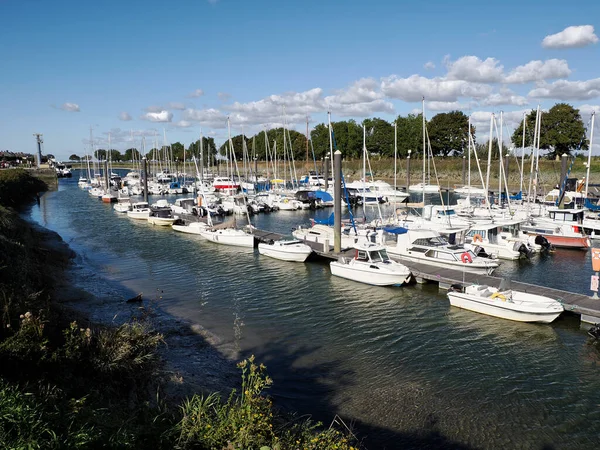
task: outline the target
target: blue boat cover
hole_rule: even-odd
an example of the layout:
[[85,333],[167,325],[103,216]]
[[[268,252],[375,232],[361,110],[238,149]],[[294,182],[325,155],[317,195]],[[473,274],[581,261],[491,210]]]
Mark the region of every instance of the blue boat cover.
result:
[[520,190],[516,195],[510,196],[510,200],[522,200],[522,193]]
[[318,191],[314,191],[315,195],[315,196],[317,199],[321,199],[323,201],[333,201],[333,198],[328,192],[324,191],[316,190]]
[[600,206],[592,204],[591,200],[590,199],[586,199],[584,203],[584,206],[590,210],[593,211],[600,211]]
[[387,226],[389,227],[384,227],[383,230],[389,233],[396,234],[404,234],[408,232],[408,229],[407,229],[403,227],[397,227]]
[[319,219],[315,218],[314,221],[315,223],[325,225],[330,225],[330,226],[334,225],[334,213],[330,213],[332,214],[326,219]]

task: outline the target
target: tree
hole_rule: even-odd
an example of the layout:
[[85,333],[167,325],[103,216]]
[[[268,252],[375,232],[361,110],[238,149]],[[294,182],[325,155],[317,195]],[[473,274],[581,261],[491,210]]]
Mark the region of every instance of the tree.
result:
[[69,160],[72,161],[80,161],[81,159],[78,155],[74,154],[73,154],[69,156]]
[[216,165],[215,156],[217,154],[217,150],[213,137],[204,137],[203,135],[202,140],[202,148],[201,148],[199,139],[192,143],[188,146],[189,157],[194,156],[198,159],[199,167],[200,169],[200,163],[201,149],[202,151],[203,165]]
[[[489,142],[489,138],[484,144],[477,144],[476,147],[477,155],[481,162],[487,159],[489,148],[490,140]],[[492,159],[499,159],[499,144],[497,138],[493,138],[492,143],[492,150],[491,155]],[[503,158],[509,151],[508,147],[503,143],[502,147],[503,151],[502,152]],[[485,165],[487,163],[481,163]]]
[[130,148],[125,151],[124,158],[124,160],[129,161],[137,160],[141,160],[141,153],[135,148]]
[[366,147],[369,152],[377,154],[381,156],[394,156],[394,127],[388,122],[379,118],[374,118],[372,119],[365,119],[363,123],[366,133]]
[[[362,127],[353,120],[348,121],[334,122],[332,125],[334,133],[335,142],[337,149],[341,151],[344,157],[349,158],[357,158],[361,157],[363,148],[362,141],[363,134]],[[315,159],[319,160],[324,157],[330,155],[330,146],[329,129],[327,124],[320,124],[315,127],[311,133],[311,138],[315,154]]]
[[[540,138],[540,149],[550,150],[547,156],[552,159],[563,154],[569,154],[574,150],[585,150],[589,148],[585,138],[585,128],[578,109],[573,108],[571,105],[564,103],[555,104],[547,113],[541,113]],[[530,129],[525,134],[525,146],[529,146],[533,145],[533,137],[535,126],[536,111],[532,110],[526,117],[526,128]],[[518,147],[522,147],[523,127],[522,122],[519,127],[515,130],[511,139],[514,145]]]
[[467,147],[468,143],[468,128],[469,122],[468,117],[462,111],[452,111],[448,113],[440,113],[433,117],[427,126],[428,133],[433,155],[438,155],[447,156],[453,152],[462,154]]
[[406,157],[410,149],[413,155],[420,151],[422,152],[422,114],[415,115],[410,113],[407,117],[398,116],[396,120],[398,151],[398,157]]

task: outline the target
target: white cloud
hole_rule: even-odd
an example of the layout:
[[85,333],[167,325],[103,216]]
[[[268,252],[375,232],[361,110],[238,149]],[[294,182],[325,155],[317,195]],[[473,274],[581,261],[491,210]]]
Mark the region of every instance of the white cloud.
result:
[[413,75],[407,78],[398,78],[396,74],[382,79],[381,88],[382,92],[388,97],[395,98],[409,102],[415,102],[420,101],[424,96],[427,101],[442,101],[451,102],[456,101],[461,97],[485,98],[492,92],[492,87],[488,85],[480,83],[473,83],[462,80],[449,80],[442,78],[426,78],[419,75]]
[[222,101],[227,101],[231,98],[231,94],[224,92],[218,92],[217,97]]
[[[584,104],[582,105],[576,106],[575,108],[579,110],[581,117],[584,122],[591,116],[592,112],[600,113],[600,105],[594,105]],[[598,122],[598,117],[596,117],[596,122]]]
[[445,60],[448,71],[447,78],[453,80],[461,80],[475,82],[493,83],[502,81],[503,77],[503,66],[494,58],[487,58],[483,61],[475,56],[464,56],[453,62],[446,58]]
[[80,108],[78,104],[72,103],[67,103],[69,102],[62,104],[60,108],[61,109],[65,111],[74,112],[80,112]]
[[584,81],[575,81],[559,80],[552,83],[541,83],[534,89],[529,92],[528,96],[535,98],[547,98],[570,101],[577,100],[586,100],[600,96],[600,78]]
[[152,105],[145,108],[145,111],[148,112],[154,113],[163,111],[165,109],[161,106],[156,105]]
[[584,25],[580,26],[571,26],[556,34],[546,36],[542,42],[542,47],[547,48],[561,49],[562,48],[573,48],[582,47],[597,43],[599,39],[594,32],[594,27],[591,25]]
[[329,96],[325,98],[325,101],[333,101],[339,104],[350,104],[370,102],[383,98],[383,94],[378,90],[379,84],[377,81],[371,78],[364,78],[355,82],[347,89],[335,91],[333,96]]
[[499,92],[491,94],[487,97],[482,100],[480,104],[487,106],[511,105],[522,106],[528,104],[528,100],[524,97],[516,94],[508,88],[501,88]]
[[423,65],[425,66],[423,66],[425,70],[431,70],[435,69],[436,66],[435,65],[432,61],[428,61],[428,62]]
[[470,105],[462,103],[456,101],[452,102],[438,101],[433,101],[429,102],[426,102],[426,109],[433,111],[453,111],[457,110],[470,109]]
[[182,114],[182,120],[179,122],[191,122],[189,121],[197,122],[204,126],[209,126],[216,129],[221,129],[226,128],[227,123],[227,115],[218,110],[213,108],[200,110],[199,109],[187,108]]
[[[476,129],[476,134],[477,142],[482,143],[486,142],[489,138],[490,132],[490,125],[491,111],[475,111],[470,115],[472,124]],[[510,140],[515,128],[522,122],[524,112],[529,114],[530,110],[516,110],[518,111],[503,112],[502,116],[503,122],[503,138],[504,144],[510,147],[511,145]],[[499,133],[500,130],[500,114],[496,112],[495,116],[496,124],[492,131],[495,138],[496,136],[496,127]]]
[[144,120],[147,120],[153,122],[171,122],[172,120],[173,114],[167,110],[163,110],[159,112],[149,112],[145,114],[143,114],[140,118]]
[[119,116],[119,119],[123,121],[128,121],[132,120],[132,117],[126,112],[121,112]]
[[201,97],[203,94],[204,96],[204,91],[201,89],[197,89],[192,92],[188,94],[188,97],[194,98]]
[[194,125],[191,121],[185,120],[181,120],[179,121],[174,123],[173,125],[178,128],[188,128],[193,126]]
[[179,110],[185,110],[186,108],[186,107],[183,103],[179,102],[171,102],[166,106],[170,109]]
[[552,59],[546,61],[534,60],[524,65],[517,67],[510,72],[503,82],[507,83],[520,84],[536,81],[540,81],[550,79],[565,78],[569,76],[571,71],[566,60]]

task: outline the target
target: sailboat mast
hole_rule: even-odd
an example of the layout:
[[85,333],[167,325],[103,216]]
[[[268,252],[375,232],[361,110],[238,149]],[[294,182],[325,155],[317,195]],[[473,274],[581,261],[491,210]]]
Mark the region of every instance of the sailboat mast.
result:
[[489,141],[488,150],[487,170],[486,179],[486,183],[485,187],[487,194],[487,199],[489,204],[489,190],[490,186],[489,181],[490,177],[491,161],[492,150],[493,140],[493,133],[494,113],[491,114],[490,123]]
[[502,132],[503,120],[503,111],[500,111],[500,131],[496,133],[499,137],[498,148],[499,146],[499,162],[500,166],[499,171],[499,206],[500,204],[500,198],[502,191],[502,184],[503,162],[503,136]]
[[471,177],[471,116],[469,116],[468,121],[468,172],[467,176],[468,190],[468,194],[470,197]]
[[423,206],[425,203],[425,196],[426,174],[426,151],[427,153],[426,144],[426,126],[425,117],[424,96],[422,99],[422,125],[423,131],[422,129],[423,139],[423,162],[422,185],[422,196]]
[[397,119],[394,123],[394,214],[396,214],[396,210],[397,188]]
[[591,127],[589,144],[587,168],[585,182],[585,189],[584,202],[586,198],[587,200],[588,192],[589,177],[590,171],[591,161],[593,142],[594,131],[595,117],[595,112],[592,112],[591,121]]
[[520,181],[520,191],[522,195],[523,187],[523,181],[524,165],[525,147],[525,143],[526,121],[526,117],[527,115],[525,111],[523,114],[523,124],[522,131],[523,129],[522,144],[521,172]]

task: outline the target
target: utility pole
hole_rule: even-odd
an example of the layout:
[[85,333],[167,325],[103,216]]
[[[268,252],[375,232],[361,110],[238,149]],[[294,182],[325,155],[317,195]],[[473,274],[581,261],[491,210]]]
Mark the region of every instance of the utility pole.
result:
[[39,133],[34,133],[33,136],[36,137],[37,145],[38,149],[37,154],[37,168],[39,169],[41,166],[41,159],[42,155],[41,150],[41,145],[43,142],[43,134]]

